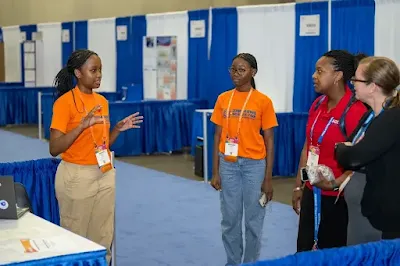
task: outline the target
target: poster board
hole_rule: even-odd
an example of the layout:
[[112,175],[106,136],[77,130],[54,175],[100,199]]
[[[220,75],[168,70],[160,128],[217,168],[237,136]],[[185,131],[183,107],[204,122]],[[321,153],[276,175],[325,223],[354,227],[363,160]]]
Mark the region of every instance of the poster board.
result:
[[177,36],[145,36],[143,40],[143,60],[144,98],[148,100],[150,99],[165,100],[176,100],[177,96]]

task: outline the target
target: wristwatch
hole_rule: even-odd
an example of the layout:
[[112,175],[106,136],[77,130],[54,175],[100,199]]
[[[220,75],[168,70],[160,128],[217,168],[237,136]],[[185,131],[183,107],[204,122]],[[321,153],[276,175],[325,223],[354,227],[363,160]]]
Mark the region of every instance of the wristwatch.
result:
[[334,191],[338,191],[339,190],[339,186],[337,185],[336,180],[332,180],[331,182],[333,190]]

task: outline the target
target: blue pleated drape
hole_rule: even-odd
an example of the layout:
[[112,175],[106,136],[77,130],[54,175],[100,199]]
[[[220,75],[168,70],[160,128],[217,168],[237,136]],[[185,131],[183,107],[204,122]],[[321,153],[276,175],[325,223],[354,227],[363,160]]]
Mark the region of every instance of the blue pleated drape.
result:
[[63,66],[66,66],[69,56],[71,55],[73,51],[74,41],[75,41],[74,36],[74,31],[73,22],[63,22],[62,25],[62,30],[68,30],[70,39],[69,42],[62,42],[62,62]]
[[55,194],[55,176],[56,170],[60,161],[59,159],[40,159],[40,160],[6,163],[0,163],[0,176],[13,176],[15,182],[19,182],[24,185],[30,199],[33,211],[34,214],[47,220],[55,224],[59,225],[59,214],[58,203]]
[[374,55],[374,48],[375,0],[337,0],[332,2],[332,36],[331,45],[332,49],[344,49],[354,53],[365,53],[368,55]]
[[353,265],[398,265],[400,260],[400,240],[392,240],[388,241],[382,241],[347,247],[340,248],[336,248],[313,251],[297,253],[289,256],[273,260],[260,261],[255,263],[241,264],[244,266],[279,266],[283,265],[298,266],[308,265],[319,266]]
[[117,92],[120,92],[122,86],[126,86],[131,84],[132,82],[131,66],[134,61],[132,59],[132,30],[131,17],[116,18],[116,27],[121,26],[125,26],[127,29],[127,40],[120,40],[116,39],[116,67],[117,69],[116,74],[117,82],[116,80],[117,86]]
[[0,26],[0,42],[3,42],[3,36],[2,29]]
[[229,75],[228,69],[230,66],[233,59],[237,54],[238,26],[237,28],[238,18],[236,8],[217,8],[212,10],[212,43],[211,43],[209,68],[210,72],[210,83],[207,88],[208,88],[204,93],[204,97],[200,96],[208,101],[209,107],[213,108],[217,99],[219,94],[227,90],[231,89],[233,85]]
[[[26,33],[26,39],[27,41],[32,40],[32,36],[34,32],[37,32],[37,25],[23,25],[21,26],[20,27],[20,31]],[[22,42],[20,46],[21,48],[21,73],[22,81],[24,84],[25,80],[25,73],[24,69],[25,69],[24,50],[24,45]]]
[[[315,70],[315,64],[320,57],[327,51],[328,47],[328,2],[314,2],[310,3],[302,3],[296,4],[296,25],[295,48],[295,75],[293,101],[293,112],[307,112],[317,95],[313,87],[312,75]],[[320,36],[300,36],[300,20],[303,15],[320,15]]]
[[208,75],[209,71],[208,66],[208,54],[209,14],[209,10],[198,10],[194,11],[188,11],[189,21],[190,26],[191,21],[200,20],[205,20],[205,37],[201,38],[190,38],[190,27],[189,25],[188,35],[189,36],[188,53],[188,99],[197,99],[206,97],[206,92],[208,88]]
[[75,50],[84,49],[88,49],[88,21],[79,21],[75,22],[74,40],[75,42]]

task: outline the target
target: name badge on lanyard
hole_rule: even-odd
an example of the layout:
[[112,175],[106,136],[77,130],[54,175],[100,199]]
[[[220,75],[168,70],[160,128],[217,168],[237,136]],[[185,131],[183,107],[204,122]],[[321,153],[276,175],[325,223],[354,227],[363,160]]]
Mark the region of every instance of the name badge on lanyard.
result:
[[319,162],[320,150],[319,146],[320,146],[325,135],[329,127],[332,123],[334,118],[332,117],[331,117],[317,141],[317,145],[313,145],[312,140],[314,130],[316,122],[317,122],[319,117],[321,113],[321,110],[314,121],[310,131],[310,145],[307,160],[307,166],[317,166]]
[[[94,133],[93,126],[90,126],[90,129],[92,138],[94,145],[94,151],[98,165],[101,171],[104,173],[112,169],[111,160],[106,145],[107,135],[107,131],[106,122],[104,117],[101,113],[102,118],[103,130],[103,135],[102,142],[104,142],[100,145],[97,144],[96,141]],[[81,93],[78,88],[78,92],[84,108],[86,115],[88,115],[89,114],[85,106]],[[93,97],[95,97],[94,94]]]
[[[310,131],[310,144],[308,156],[307,161],[307,166],[317,166],[319,163],[320,150],[319,148],[326,133],[328,129],[332,123],[334,118],[331,117],[317,141],[317,145],[313,145],[312,141],[315,125],[321,113],[321,110],[314,121]],[[319,227],[321,219],[321,189],[314,186],[313,188],[314,202],[314,244],[311,250],[318,250],[318,237]]]
[[240,114],[238,123],[237,128],[236,136],[234,137],[230,137],[229,134],[229,127],[230,109],[235,90],[233,90],[233,91],[230,98],[226,112],[226,122],[227,136],[226,136],[224,157],[226,161],[235,162],[237,161],[237,159],[239,151],[239,135],[240,127],[244,111],[252,93],[253,89],[251,89],[248,94],[241,111]]

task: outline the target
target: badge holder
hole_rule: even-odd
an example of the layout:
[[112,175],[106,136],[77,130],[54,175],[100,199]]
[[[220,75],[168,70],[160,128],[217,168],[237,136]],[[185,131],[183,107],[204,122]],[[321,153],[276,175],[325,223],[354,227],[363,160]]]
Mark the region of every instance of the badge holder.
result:
[[229,138],[227,137],[225,144],[225,154],[224,159],[227,161],[231,162],[235,162],[237,161],[238,151],[238,139],[236,138]]
[[99,167],[102,172],[105,173],[112,169],[112,167],[111,160],[106,147],[105,142],[104,144],[96,147],[95,149],[95,153],[98,164]]

